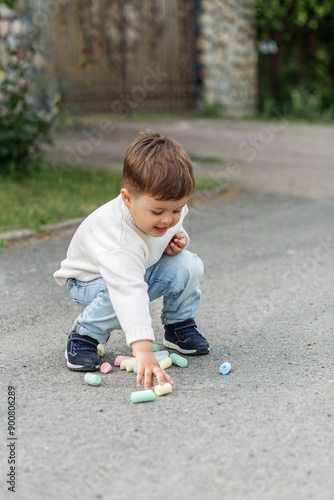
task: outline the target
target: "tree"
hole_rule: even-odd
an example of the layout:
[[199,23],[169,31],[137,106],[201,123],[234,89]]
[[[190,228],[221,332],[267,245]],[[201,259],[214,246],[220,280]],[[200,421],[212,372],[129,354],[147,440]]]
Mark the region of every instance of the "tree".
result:
[[332,35],[334,22],[334,4],[332,0],[324,0],[320,3],[316,0],[272,0],[268,2],[264,0],[255,0],[255,7],[259,40],[268,39],[274,40],[278,47],[278,53],[270,56],[261,56],[260,74],[261,84],[261,92],[264,100],[269,99],[276,104],[293,104],[293,97],[298,90],[299,96],[303,96],[307,106],[308,102],[307,96],[311,96],[311,101],[319,107],[318,111],[330,110],[334,102],[334,40]]

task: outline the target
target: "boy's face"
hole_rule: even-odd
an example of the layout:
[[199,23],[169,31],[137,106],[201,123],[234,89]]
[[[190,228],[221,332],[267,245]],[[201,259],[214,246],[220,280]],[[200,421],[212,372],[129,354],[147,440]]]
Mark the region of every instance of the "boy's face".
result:
[[124,203],[128,209],[131,216],[137,227],[146,234],[156,237],[160,237],[164,235],[168,229],[176,225],[180,219],[182,209],[188,201],[190,197],[186,197],[180,200],[169,200],[167,201],[157,200],[146,194],[134,196],[124,187],[121,192]]

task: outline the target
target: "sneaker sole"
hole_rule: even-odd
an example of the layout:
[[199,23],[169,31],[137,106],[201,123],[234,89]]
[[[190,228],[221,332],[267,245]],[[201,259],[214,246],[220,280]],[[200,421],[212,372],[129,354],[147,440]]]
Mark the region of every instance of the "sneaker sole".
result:
[[70,370],[75,371],[96,371],[100,369],[100,365],[96,366],[97,365],[87,365],[89,364],[81,365],[76,365],[72,364],[68,361],[67,350],[65,350],[65,357],[67,362],[67,366]]
[[164,346],[177,351],[183,354],[188,355],[195,355],[208,354],[210,351],[210,347],[206,348],[205,347],[197,349],[198,350],[186,350],[181,348],[175,344],[172,343],[166,340],[163,341]]

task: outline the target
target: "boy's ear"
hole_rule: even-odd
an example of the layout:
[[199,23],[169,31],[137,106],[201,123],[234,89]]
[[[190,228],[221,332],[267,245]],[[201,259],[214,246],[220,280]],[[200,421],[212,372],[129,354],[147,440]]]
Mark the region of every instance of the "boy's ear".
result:
[[131,203],[132,196],[130,192],[127,188],[122,188],[121,191],[122,198],[125,205],[128,209],[130,207]]

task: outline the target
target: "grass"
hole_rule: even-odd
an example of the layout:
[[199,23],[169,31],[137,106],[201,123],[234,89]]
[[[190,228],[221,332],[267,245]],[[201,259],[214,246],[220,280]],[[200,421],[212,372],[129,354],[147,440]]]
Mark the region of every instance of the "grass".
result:
[[54,223],[74,217],[86,216],[99,206],[120,194],[121,176],[120,172],[109,171],[80,170],[76,168],[60,171],[56,167],[44,169],[37,177],[20,182],[0,177],[0,197],[1,201],[0,224],[0,232],[24,228],[39,230],[40,226],[44,224]]
[[[69,168],[65,171],[59,171],[55,165],[43,170],[37,177],[20,182],[0,177],[0,198],[1,202],[0,221],[0,232],[26,228],[39,231],[42,225],[59,222],[67,219],[86,216],[98,207],[115,197],[119,194],[121,186],[121,173],[110,170],[99,171],[73,168]],[[196,182],[196,191],[206,191],[217,187],[217,182],[212,179],[201,179]]]
[[224,159],[220,158],[222,157],[210,156],[206,157],[206,156],[201,157],[192,155],[191,154],[190,158],[193,163],[205,163],[205,164],[209,163],[218,164],[222,164],[224,163]]

